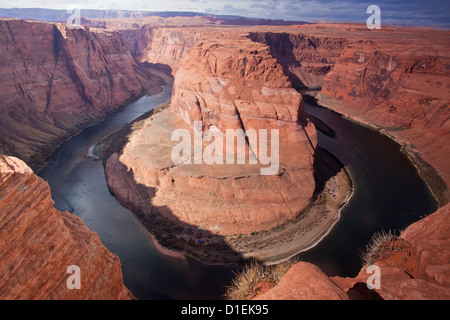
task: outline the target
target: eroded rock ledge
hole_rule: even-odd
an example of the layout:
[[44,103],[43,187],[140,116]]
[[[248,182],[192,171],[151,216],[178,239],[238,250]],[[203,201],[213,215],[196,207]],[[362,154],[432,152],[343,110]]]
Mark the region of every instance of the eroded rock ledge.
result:
[[[97,234],[89,230],[80,218],[67,212],[61,212],[55,209],[48,184],[34,174],[32,170],[22,161],[16,158],[0,155],[0,284],[0,300],[31,299],[41,300],[102,299],[133,299],[132,295],[123,283],[121,265],[118,257],[107,250],[101,243]],[[81,273],[81,289],[69,290],[66,283],[70,276],[66,269],[71,265],[79,266]]]

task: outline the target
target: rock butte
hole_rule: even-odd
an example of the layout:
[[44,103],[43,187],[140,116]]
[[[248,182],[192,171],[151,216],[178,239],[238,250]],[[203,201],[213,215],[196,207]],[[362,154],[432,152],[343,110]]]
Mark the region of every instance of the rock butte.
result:
[[[309,202],[314,192],[313,157],[317,141],[315,128],[305,117],[301,96],[291,86],[281,67],[271,55],[268,47],[239,36],[212,41],[202,39],[182,61],[176,73],[170,110],[154,116],[146,122],[143,129],[134,134],[120,156],[111,158],[106,165],[107,181],[114,194],[120,199],[130,202],[129,181],[120,182],[118,170],[131,170],[136,183],[156,191],[152,200],[140,201],[139,211],[151,213],[150,204],[161,208],[167,218],[200,227],[220,235],[235,234],[247,234],[257,231],[266,230],[295,217]],[[178,142],[171,142],[171,132],[179,127],[192,131],[193,121],[200,121],[205,129],[214,126],[224,133],[226,129],[279,129],[280,169],[276,175],[260,175],[260,165],[174,165],[170,157],[171,150]],[[250,152],[247,144],[246,154]]]
[[[32,170],[22,161],[15,157],[0,156],[0,300],[19,299],[62,299],[66,300],[81,299],[97,299],[101,300],[132,299],[132,295],[123,284],[121,266],[119,258],[107,250],[101,243],[97,234],[89,230],[80,218],[67,212],[61,212],[55,209],[48,184],[34,174]],[[66,270],[71,264],[81,267],[81,289],[68,290],[66,282],[70,276]]]

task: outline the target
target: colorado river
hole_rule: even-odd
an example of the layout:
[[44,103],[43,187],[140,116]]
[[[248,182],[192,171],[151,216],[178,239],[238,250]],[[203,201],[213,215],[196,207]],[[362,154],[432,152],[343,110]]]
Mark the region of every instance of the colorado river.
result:
[[[101,162],[87,155],[89,148],[101,139],[136,118],[170,99],[171,93],[171,83],[159,94],[143,97],[116,113],[109,116],[102,122],[87,128],[63,145],[53,154],[50,164],[38,174],[50,184],[56,209],[68,211],[80,217],[90,229],[98,234],[103,244],[112,252],[119,256],[122,266],[125,284],[137,299],[221,299],[233,276],[231,267],[208,266],[191,259],[182,261],[162,255],[155,248],[146,229],[130,210],[123,207],[110,193],[107,187]],[[347,167],[354,181],[355,193],[349,204],[343,209],[341,218],[329,235],[314,248],[300,255],[301,259],[315,263],[330,275],[352,276],[360,269],[359,251],[363,249],[373,233],[382,229],[400,229],[437,209],[437,204],[424,183],[397,144],[378,133],[353,123],[328,110],[307,105],[307,111],[320,119],[336,132],[336,138],[331,138],[319,133],[319,146],[335,154]]]

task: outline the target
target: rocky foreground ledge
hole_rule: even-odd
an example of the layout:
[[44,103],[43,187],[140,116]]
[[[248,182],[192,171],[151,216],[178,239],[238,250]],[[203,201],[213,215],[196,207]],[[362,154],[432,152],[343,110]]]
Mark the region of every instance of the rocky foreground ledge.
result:
[[[0,155],[0,300],[49,300],[97,299],[102,300],[133,299],[132,295],[123,283],[121,265],[118,257],[107,250],[102,244],[97,234],[89,230],[80,218],[67,212],[61,212],[55,209],[48,184],[34,174],[32,170],[22,161],[16,158]],[[68,273],[68,267],[73,265],[80,267],[80,289],[69,289],[67,282],[74,272]]]
[[448,224],[450,217],[450,205],[446,205],[434,213],[411,225],[397,237],[393,237],[388,241],[377,245],[376,259],[372,263],[380,268],[380,287],[373,290],[368,290],[367,281],[373,284],[369,278],[373,275],[373,271],[367,272],[368,266],[363,267],[358,275],[353,278],[334,277],[330,278],[316,266],[305,262],[301,262],[295,265],[287,272],[276,286],[258,296],[256,299],[267,300],[291,299],[308,300],[344,300],[353,299],[360,300],[383,299],[418,300],[429,299],[446,300],[450,299],[450,230]]

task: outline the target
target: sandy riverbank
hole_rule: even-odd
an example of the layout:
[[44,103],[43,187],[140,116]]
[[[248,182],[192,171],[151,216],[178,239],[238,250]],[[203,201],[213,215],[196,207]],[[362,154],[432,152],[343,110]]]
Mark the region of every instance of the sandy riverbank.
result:
[[353,194],[353,188],[350,176],[344,168],[339,168],[337,163],[330,155],[320,154],[325,157],[328,165],[336,170],[336,174],[328,178],[323,189],[309,207],[299,214],[297,218],[289,221],[273,229],[248,236],[234,236],[229,239],[231,246],[242,252],[245,258],[253,258],[268,264],[275,264],[286,260],[317,245],[324,238],[325,238],[339,220],[341,216],[341,211],[350,200]]
[[180,251],[171,250],[171,249],[164,247],[157,241],[154,235],[150,234],[151,239],[153,244],[158,251],[162,254],[179,260],[186,260],[186,257],[184,253]]

